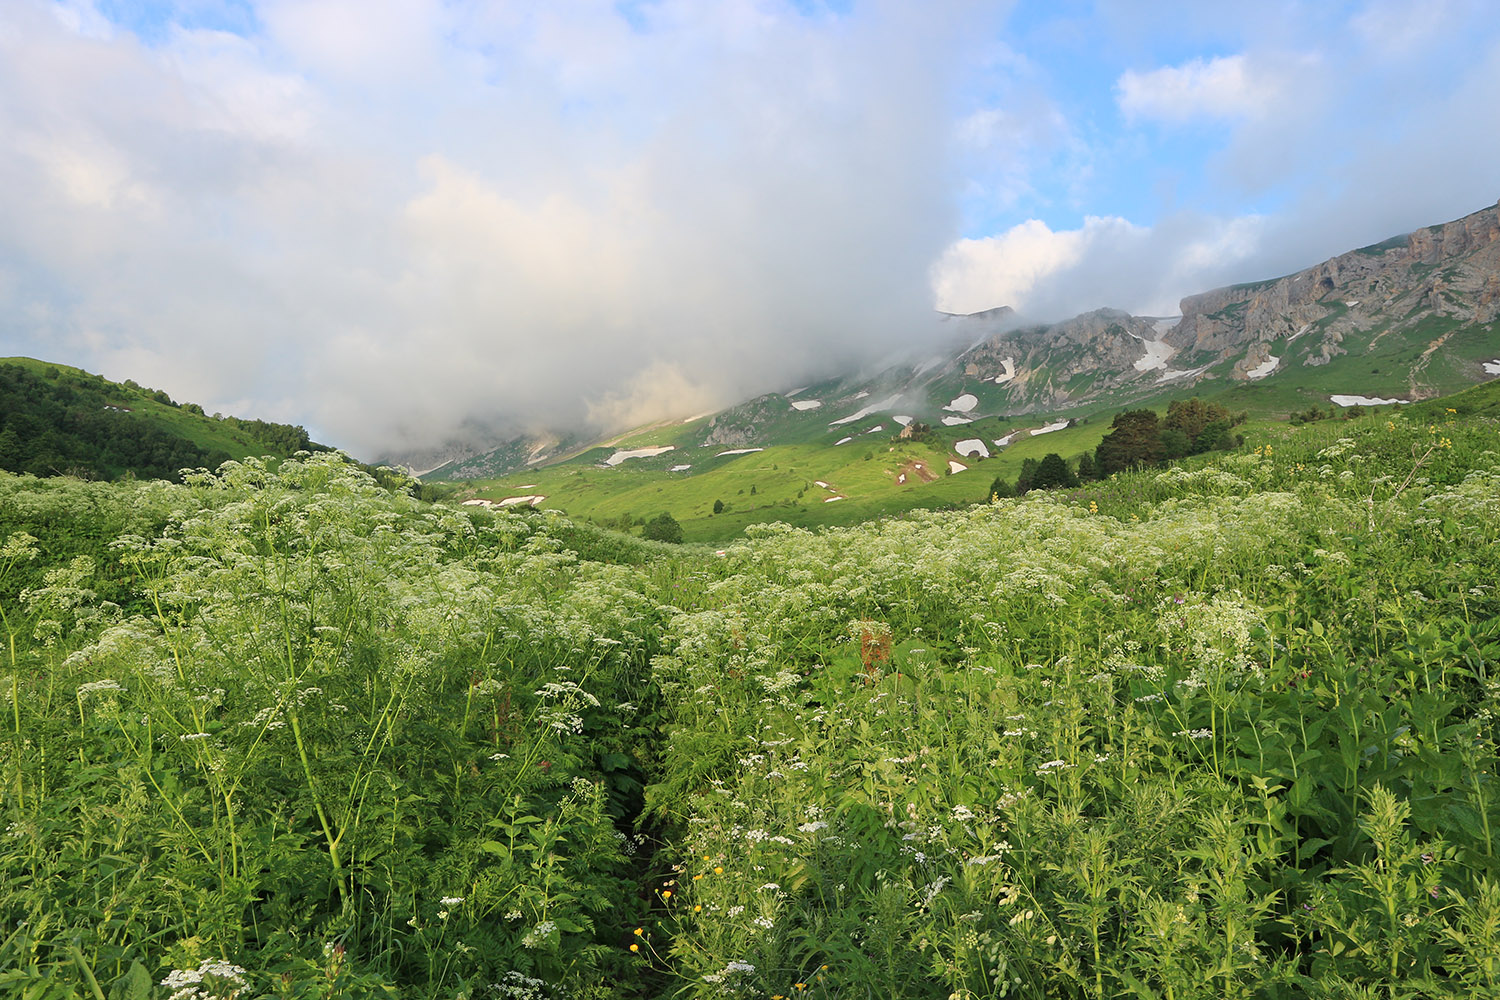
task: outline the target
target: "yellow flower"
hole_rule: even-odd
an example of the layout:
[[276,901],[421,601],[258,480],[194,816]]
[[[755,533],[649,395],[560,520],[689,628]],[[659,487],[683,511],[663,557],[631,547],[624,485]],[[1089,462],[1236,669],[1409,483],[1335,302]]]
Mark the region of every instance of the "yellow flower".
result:
[[633,943],[629,946],[629,950],[634,953],[639,952],[639,944]]
[[672,895],[672,890],[664,890],[661,894],[663,899],[669,899]]
[[694,910],[695,913],[698,913],[702,911],[702,905],[695,905]]
[[693,876],[693,881],[701,880],[704,876],[700,873]]
[[637,927],[633,932],[635,936],[643,936],[643,928]]
[[801,982],[794,984],[796,989],[800,991],[806,989],[806,984]]
[[723,870],[722,866],[717,866],[713,869],[715,874],[722,874]]

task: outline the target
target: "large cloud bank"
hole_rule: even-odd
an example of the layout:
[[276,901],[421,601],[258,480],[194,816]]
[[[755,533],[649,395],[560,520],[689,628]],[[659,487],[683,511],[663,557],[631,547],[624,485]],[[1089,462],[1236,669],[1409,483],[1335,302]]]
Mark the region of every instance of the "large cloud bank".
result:
[[618,0],[12,0],[0,5],[0,351],[36,355],[161,387],[213,410],[304,423],[320,438],[368,457],[529,427],[615,427],[706,410],[813,374],[880,358],[938,335],[931,309],[966,313],[1008,304],[1030,319],[1056,319],[1102,305],[1169,315],[1185,293],[1289,272],[1345,250],[1495,203],[1500,152],[1500,24],[1487,0],[1355,0],[1237,5],[1119,0],[1076,8],[941,0]]
[[366,454],[434,444],[474,428],[628,423],[709,407],[802,371],[883,351],[925,329],[932,305],[925,268],[951,236],[954,217],[943,193],[946,66],[955,18],[942,6],[878,5],[856,18],[774,2],[462,5],[425,0],[269,0],[205,26],[185,17],[127,31],[86,5],[21,0],[0,11],[0,201],[1,334],[47,356],[160,386],[213,408],[307,422],[329,439]]

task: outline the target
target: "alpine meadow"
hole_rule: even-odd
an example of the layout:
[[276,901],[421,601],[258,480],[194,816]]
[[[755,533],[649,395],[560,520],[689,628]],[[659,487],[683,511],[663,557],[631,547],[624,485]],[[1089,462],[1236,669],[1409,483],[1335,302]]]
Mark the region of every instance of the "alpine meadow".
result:
[[1273,426],[1240,448],[1061,491],[814,532],[766,523],[722,550],[648,542],[541,511],[494,511],[426,504],[333,453],[232,462],[175,483],[0,477],[0,605],[5,633],[0,986],[9,997],[46,998],[621,997],[1464,997],[1500,995],[1500,789],[1495,780],[1500,632],[1500,385],[1346,420]]
[[1500,0],[44,0],[0,0],[0,1000],[1500,1000]]

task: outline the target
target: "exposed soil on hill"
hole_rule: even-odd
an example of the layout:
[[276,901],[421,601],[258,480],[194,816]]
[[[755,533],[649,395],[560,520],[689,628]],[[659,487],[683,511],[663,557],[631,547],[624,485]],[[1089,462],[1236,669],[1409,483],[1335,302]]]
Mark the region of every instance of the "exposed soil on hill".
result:
[[898,484],[910,485],[916,482],[927,483],[938,479],[938,474],[929,467],[927,463],[911,461],[906,463],[898,468],[895,473]]

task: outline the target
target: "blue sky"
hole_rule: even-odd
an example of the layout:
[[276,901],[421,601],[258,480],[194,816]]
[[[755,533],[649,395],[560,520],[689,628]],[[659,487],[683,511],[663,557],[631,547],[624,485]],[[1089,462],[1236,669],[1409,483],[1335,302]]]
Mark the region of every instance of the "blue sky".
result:
[[501,427],[589,422],[601,427],[705,409],[800,377],[931,341],[933,308],[965,312],[1007,304],[1039,320],[1105,306],[1169,316],[1182,294],[1293,270],[1362,244],[1490,206],[1500,197],[1500,20],[1489,0],[1218,3],[1129,0],[994,3],[833,0],[569,0],[502,4],[446,0],[7,0],[0,16],[0,292],[0,352],[46,357],[158,386],[213,409],[298,422],[359,453],[427,446]]

